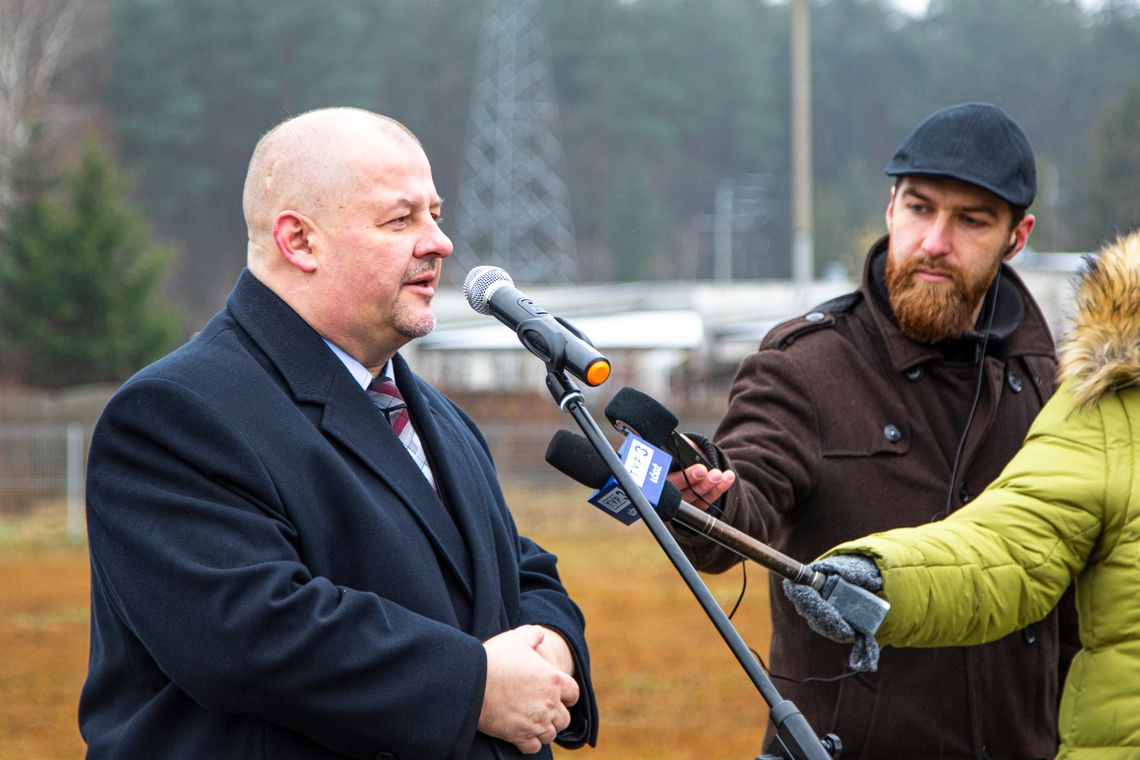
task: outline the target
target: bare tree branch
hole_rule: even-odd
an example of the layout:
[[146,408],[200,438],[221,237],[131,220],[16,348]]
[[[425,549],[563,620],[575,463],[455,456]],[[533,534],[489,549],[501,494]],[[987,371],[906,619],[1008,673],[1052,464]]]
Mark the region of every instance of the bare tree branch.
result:
[[[0,0],[0,169],[27,148],[34,124],[43,119],[51,103],[51,91],[59,76],[84,56],[93,47],[92,36],[80,33],[90,3],[86,0]],[[0,203],[6,199],[7,187],[0,180]]]

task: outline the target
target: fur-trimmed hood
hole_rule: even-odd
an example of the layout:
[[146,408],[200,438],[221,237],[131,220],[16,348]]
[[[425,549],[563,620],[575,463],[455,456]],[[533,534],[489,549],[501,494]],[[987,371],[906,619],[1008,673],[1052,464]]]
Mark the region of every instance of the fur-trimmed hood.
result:
[[1060,349],[1060,380],[1072,380],[1072,391],[1078,407],[1087,408],[1096,404],[1104,394],[1140,382],[1140,229],[1102,248],[1097,257],[1090,259],[1076,286],[1076,310],[1073,327]]

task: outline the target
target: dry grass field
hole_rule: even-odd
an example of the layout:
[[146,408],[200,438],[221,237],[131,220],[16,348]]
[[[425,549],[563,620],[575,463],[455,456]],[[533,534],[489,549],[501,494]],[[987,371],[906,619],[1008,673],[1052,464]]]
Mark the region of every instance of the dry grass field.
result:
[[[563,580],[585,611],[601,718],[599,744],[595,750],[555,751],[559,760],[741,760],[758,756],[767,718],[766,705],[644,525],[624,526],[584,504],[585,489],[571,488],[554,492],[511,492],[521,530],[558,555]],[[88,567],[85,547],[62,538],[60,521],[52,519],[0,525],[0,760],[71,760],[82,757],[84,748],[76,727],[75,708],[86,669],[88,624]],[[748,592],[734,622],[749,645],[765,653],[769,635],[765,575],[760,567],[750,565]],[[722,606],[729,610],[740,590],[741,576],[739,568],[723,576],[703,576]]]

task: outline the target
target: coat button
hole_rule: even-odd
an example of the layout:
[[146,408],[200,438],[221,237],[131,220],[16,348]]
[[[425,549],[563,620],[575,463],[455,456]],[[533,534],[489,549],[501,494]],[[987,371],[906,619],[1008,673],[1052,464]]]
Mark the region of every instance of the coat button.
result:
[[1010,371],[1007,376],[1007,380],[1010,388],[1016,393],[1020,393],[1024,387],[1021,379],[1014,371]]
[[817,311],[813,311],[805,315],[804,318],[805,321],[813,323],[821,321],[825,319],[825,315],[821,312]]
[[964,481],[960,488],[959,493],[959,497],[962,504],[967,503],[971,497],[966,485]]
[[915,382],[921,378],[923,374],[923,370],[922,367],[913,367],[905,372],[904,376],[908,381]]
[[896,443],[901,440],[902,436],[901,430],[893,424],[889,424],[884,427],[883,432],[884,435],[887,440],[892,443]]

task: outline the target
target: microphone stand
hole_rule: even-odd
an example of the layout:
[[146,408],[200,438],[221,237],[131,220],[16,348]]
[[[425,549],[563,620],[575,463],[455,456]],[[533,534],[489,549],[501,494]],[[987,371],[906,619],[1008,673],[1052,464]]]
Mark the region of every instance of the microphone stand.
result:
[[830,735],[821,739],[817,737],[805,718],[790,700],[784,700],[749,650],[747,645],[685,555],[659,516],[624,467],[618,456],[584,405],[584,397],[567,375],[556,356],[547,362],[546,384],[557,405],[573,417],[590,443],[605,462],[656,540],[689,587],[725,642],[769,706],[769,717],[777,729],[777,738],[793,760],[831,760],[837,756],[841,746],[837,737]]

